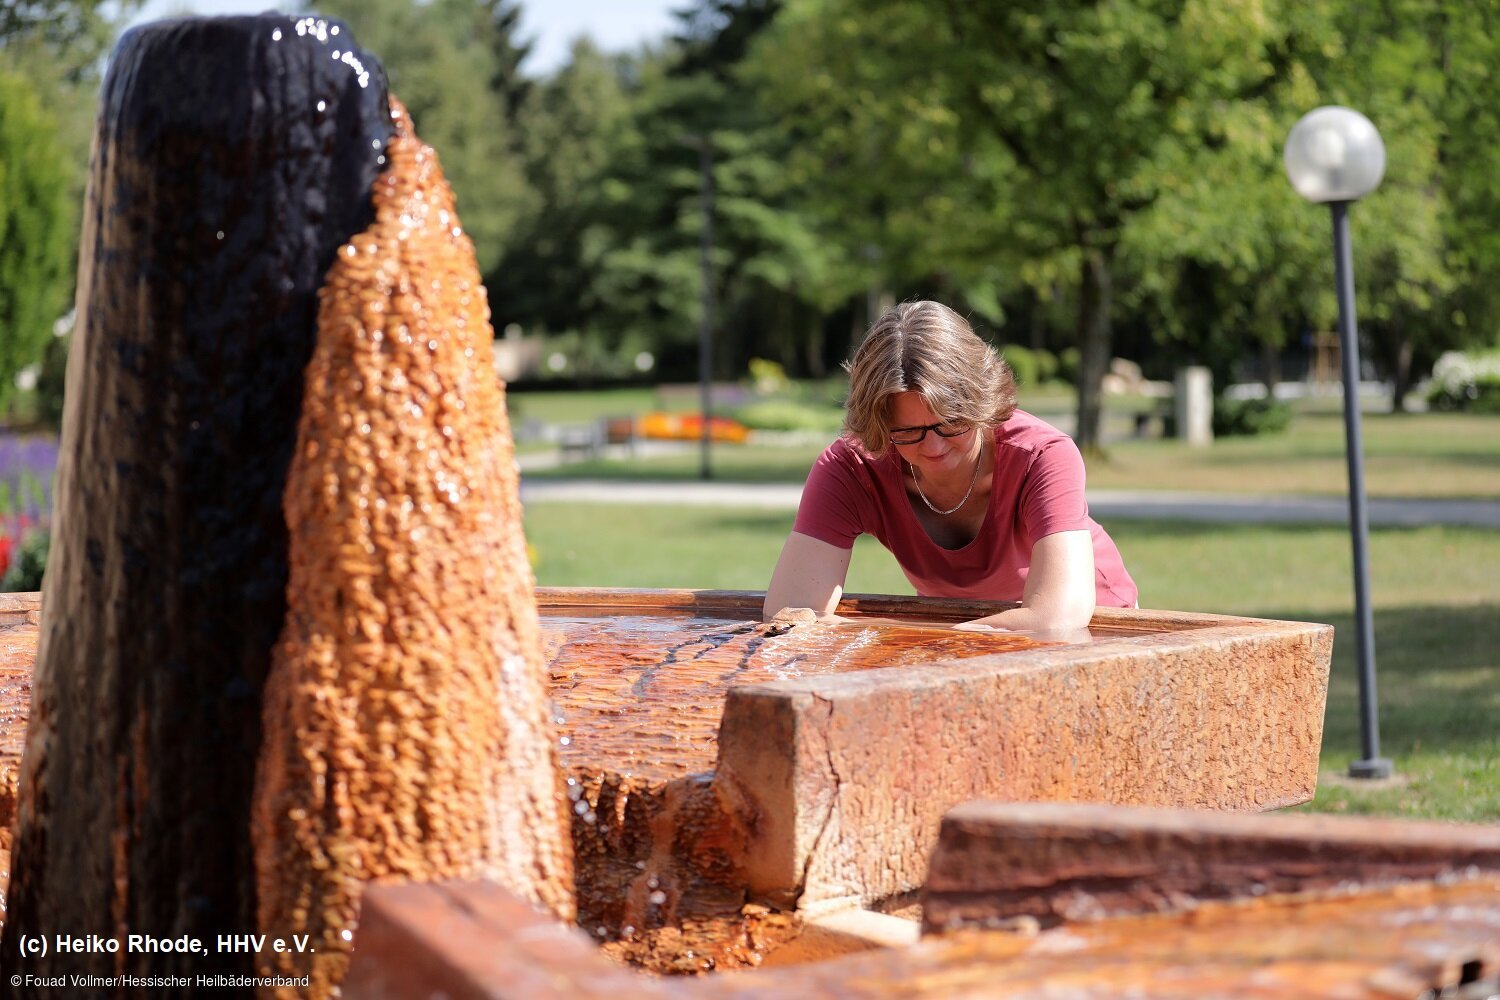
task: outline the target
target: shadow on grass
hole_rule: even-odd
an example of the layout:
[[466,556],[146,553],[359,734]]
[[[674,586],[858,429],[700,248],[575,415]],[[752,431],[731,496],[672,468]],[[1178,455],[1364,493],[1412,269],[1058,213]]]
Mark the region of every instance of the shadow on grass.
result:
[[[1348,538],[1348,527],[1339,523],[1226,521],[1189,521],[1166,518],[1152,519],[1117,517],[1098,518],[1112,536],[1127,537],[1134,541],[1179,541],[1202,537],[1221,539],[1234,535],[1259,536],[1271,531],[1279,535],[1307,535],[1337,533],[1340,538]],[[1428,525],[1377,525],[1369,528],[1370,537],[1408,535],[1429,529]]]
[[[1495,720],[1500,717],[1500,614],[1494,606],[1477,605],[1468,607],[1436,606],[1381,610],[1375,616],[1376,690],[1382,755],[1400,758],[1422,750],[1458,754],[1486,752],[1496,738]],[[1335,641],[1323,740],[1324,755],[1360,756],[1361,739],[1355,630],[1352,614],[1318,616],[1335,627]],[[1267,612],[1264,617],[1306,621],[1306,611],[1290,609]]]

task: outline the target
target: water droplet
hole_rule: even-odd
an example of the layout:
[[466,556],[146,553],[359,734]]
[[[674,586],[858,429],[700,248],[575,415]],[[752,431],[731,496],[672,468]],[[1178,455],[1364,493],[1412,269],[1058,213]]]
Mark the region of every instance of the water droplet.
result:
[[330,34],[335,36],[339,34],[340,28],[336,25],[332,25],[330,28]]
[[574,806],[574,811],[577,815],[581,816],[588,811],[588,807],[586,803],[582,801],[577,801]]
[[369,434],[371,430],[371,425],[367,422],[361,424],[359,429],[361,434]]
[[353,935],[352,931],[348,929],[345,929],[340,932],[340,936],[345,942],[352,941]]
[[644,870],[646,867],[646,862],[643,860],[639,860],[635,862],[636,869],[640,870]]
[[570,737],[566,736],[562,736],[559,741],[562,746],[569,746],[572,742]]
[[376,149],[380,149],[381,145],[381,141],[377,139],[372,141],[372,148]]
[[622,927],[621,936],[627,938],[633,936],[636,927],[628,924]]
[[281,30],[278,28],[273,30],[272,35],[272,40],[277,41],[281,40],[282,36]]
[[651,893],[649,897],[651,904],[660,906],[666,902],[666,892],[659,890]]
[[337,49],[333,49],[331,55],[331,57],[336,60],[339,59],[341,52]]
[[595,929],[595,935],[603,939],[607,934],[607,930],[602,924]]
[[326,101],[319,100],[316,106],[318,112],[322,112],[326,110]]
[[652,876],[648,879],[647,884],[648,888],[655,889],[659,887],[659,881],[656,876]]
[[436,340],[432,339],[427,342],[427,348],[431,351],[435,351],[438,345]]
[[225,238],[225,232],[222,230],[218,230],[216,233],[216,238],[221,241]]

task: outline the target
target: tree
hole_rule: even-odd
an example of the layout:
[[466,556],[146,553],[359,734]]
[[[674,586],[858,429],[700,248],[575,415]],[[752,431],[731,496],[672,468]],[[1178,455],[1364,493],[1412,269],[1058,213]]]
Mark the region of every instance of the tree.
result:
[[68,185],[55,123],[43,110],[37,95],[24,79],[0,72],[0,408],[12,396],[16,372],[40,359],[71,288],[72,215],[66,202]]
[[[955,135],[956,163],[971,170],[982,164],[1011,209],[975,234],[988,241],[965,246],[950,258],[960,267],[964,256],[985,252],[997,261],[1020,259],[1040,264],[1042,272],[1073,269],[1079,307],[1075,335],[1080,351],[1078,436],[1081,447],[1097,447],[1100,415],[1100,384],[1110,356],[1122,243],[1131,220],[1151,207],[1174,180],[1161,166],[1188,133],[1201,127],[1213,109],[1264,87],[1279,71],[1273,55],[1282,29],[1257,0],[1221,3],[1154,0],[1069,4],[1046,3],[970,4],[955,0],[927,0],[897,7],[872,0],[803,0],[790,5],[767,49],[793,47],[828,102],[819,117],[842,117],[853,123],[896,113],[904,130],[926,137],[940,155],[942,133]],[[927,169],[926,156],[899,156],[900,147],[884,147],[894,173]],[[850,184],[858,183],[847,166],[833,159],[825,167]],[[797,41],[811,36],[822,40],[816,49]]]
[[[111,3],[100,0],[7,0],[0,8],[0,48],[8,49],[37,42],[47,48],[66,74],[75,82],[95,78],[97,63],[115,34],[117,27],[140,7],[142,0],[121,0]],[[112,16],[104,12],[112,8]]]
[[474,242],[482,273],[489,271],[505,252],[532,195],[524,178],[512,105],[522,91],[517,68],[528,47],[514,38],[517,25],[513,0],[429,0],[328,0],[313,5],[318,13],[338,18],[349,25],[358,43],[381,60],[389,78],[391,92],[405,104],[422,139],[437,151],[467,233]]
[[568,63],[550,78],[532,84],[517,108],[518,133],[526,181],[535,196],[528,202],[497,265],[486,273],[497,329],[511,323],[554,331],[580,330],[587,326],[591,313],[587,292],[593,278],[585,262],[584,239],[610,192],[601,189],[605,170],[635,143],[633,112],[626,82],[627,73],[619,60],[603,55],[587,38],[574,42]]
[[610,59],[584,41],[575,46],[569,66],[536,87],[524,111],[529,177],[539,194],[538,210],[493,279],[511,319],[524,325],[576,331],[590,342],[617,353],[649,346],[672,378],[694,371],[702,289],[699,245],[703,225],[701,147],[706,144],[712,157],[716,361],[720,373],[739,371],[752,353],[774,358],[793,368],[821,373],[823,315],[846,295],[850,283],[840,270],[840,243],[822,238],[784,166],[792,142],[738,76],[746,45],[775,17],[776,3],[709,0],[681,13],[682,31],[665,53]]

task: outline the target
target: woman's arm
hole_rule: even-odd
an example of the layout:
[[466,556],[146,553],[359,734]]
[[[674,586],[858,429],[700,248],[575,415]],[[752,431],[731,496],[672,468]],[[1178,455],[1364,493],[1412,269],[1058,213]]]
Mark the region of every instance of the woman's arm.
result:
[[1038,539],[1033,545],[1030,566],[1023,590],[1021,606],[956,626],[960,629],[1002,628],[1011,630],[1060,631],[1086,627],[1094,612],[1096,600],[1094,554],[1090,531],[1081,529],[1057,532]]
[[764,619],[770,620],[777,612],[787,608],[809,608],[821,615],[831,614],[841,599],[852,549],[844,549],[808,535],[793,531],[783,547],[768,588],[763,610]]

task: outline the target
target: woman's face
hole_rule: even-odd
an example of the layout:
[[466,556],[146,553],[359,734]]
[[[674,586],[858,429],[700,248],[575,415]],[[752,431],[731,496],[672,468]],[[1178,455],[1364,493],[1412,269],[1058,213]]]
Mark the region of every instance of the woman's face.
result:
[[[923,473],[942,475],[971,471],[979,444],[979,435],[970,427],[968,431],[953,437],[944,437],[930,429],[917,444],[904,445],[892,442],[899,456]],[[909,391],[892,395],[887,408],[887,431],[895,432],[903,429],[929,427],[942,422],[919,392]]]

